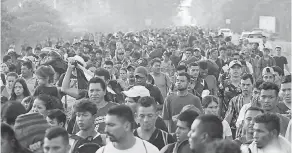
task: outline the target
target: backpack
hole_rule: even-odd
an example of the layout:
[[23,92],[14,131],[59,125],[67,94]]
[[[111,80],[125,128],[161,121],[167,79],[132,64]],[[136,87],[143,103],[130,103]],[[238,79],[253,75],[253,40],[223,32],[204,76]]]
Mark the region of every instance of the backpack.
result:
[[103,142],[100,134],[99,136],[94,138],[95,137],[90,136],[86,138],[85,139],[79,136],[75,135],[71,135],[70,138],[75,140],[74,144],[72,146],[73,149],[72,149],[71,153],[95,153],[102,145],[103,147]]

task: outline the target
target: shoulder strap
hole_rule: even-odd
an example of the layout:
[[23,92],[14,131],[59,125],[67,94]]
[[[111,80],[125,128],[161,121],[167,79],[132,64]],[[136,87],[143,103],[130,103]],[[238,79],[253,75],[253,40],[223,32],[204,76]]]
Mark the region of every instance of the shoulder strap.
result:
[[83,138],[80,137],[76,135],[72,135],[69,137],[75,140],[72,146],[71,145],[72,149],[72,153],[75,153],[78,146],[76,145],[80,142],[79,141],[83,139]]
[[168,143],[168,134],[165,132],[161,130],[159,131],[161,131],[164,143],[164,145],[167,145]]
[[141,139],[146,152],[147,153],[148,153],[147,148],[145,144],[144,140]]

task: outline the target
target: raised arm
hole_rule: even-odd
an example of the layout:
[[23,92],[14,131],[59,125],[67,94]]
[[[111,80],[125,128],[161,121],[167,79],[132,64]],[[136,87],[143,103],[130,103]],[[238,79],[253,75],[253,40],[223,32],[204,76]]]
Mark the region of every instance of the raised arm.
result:
[[73,64],[72,66],[72,62],[68,62],[68,67],[63,80],[62,84],[61,91],[66,94],[75,98],[79,98],[79,90],[75,88],[70,88],[70,78],[74,68],[76,67]]

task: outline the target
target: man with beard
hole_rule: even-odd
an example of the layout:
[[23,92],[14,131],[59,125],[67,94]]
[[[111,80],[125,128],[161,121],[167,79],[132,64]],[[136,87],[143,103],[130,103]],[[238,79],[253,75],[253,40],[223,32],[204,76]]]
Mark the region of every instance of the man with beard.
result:
[[148,142],[139,138],[135,137],[133,133],[133,123],[135,122],[134,118],[133,113],[130,107],[123,105],[118,105],[109,109],[106,116],[105,120],[106,124],[105,131],[110,141],[107,145],[99,149],[96,153],[125,153],[123,152],[132,153],[159,153],[159,151],[155,146]]
[[223,127],[221,119],[214,115],[199,115],[194,121],[191,126],[191,129],[189,133],[188,134],[190,147],[193,152],[194,153],[202,153],[206,149],[206,145],[207,145],[217,140],[223,139]]
[[[153,97],[154,97],[155,101],[159,103],[161,106],[164,102],[164,100],[160,90],[159,89],[159,88],[150,84],[146,83],[147,79],[148,72],[146,68],[142,66],[140,66],[136,68],[134,73],[135,77],[135,85],[139,85],[144,86],[150,91],[150,96]],[[158,109],[162,107],[158,106]]]
[[252,153],[260,153],[258,152],[265,153],[291,153],[291,143],[286,139],[280,135],[280,119],[276,114],[270,113],[266,113],[256,116],[254,120],[256,122],[255,123],[253,127],[254,131],[253,138],[254,136],[254,141],[249,145],[250,151]]
[[203,112],[202,108],[201,101],[198,97],[188,92],[188,88],[190,81],[190,77],[187,73],[183,72],[185,73],[179,73],[176,78],[176,82],[177,90],[178,90],[176,93],[168,95],[163,106],[162,117],[166,123],[169,132],[175,132],[175,126],[173,121],[173,117],[180,113],[181,110],[184,106],[189,105],[193,105],[198,108],[201,112]]
[[240,86],[241,86],[242,93],[239,95],[232,98],[229,103],[228,109],[225,116],[225,120],[229,123],[232,131],[233,137],[234,138],[235,138],[236,130],[236,121],[238,117],[240,110],[244,104],[247,104],[251,102],[252,98],[252,86],[254,82],[253,80],[253,76],[250,74],[244,74],[241,78]]
[[157,111],[157,105],[154,99],[155,98],[153,98],[149,96],[145,96],[147,97],[142,97],[138,100],[137,113],[137,119],[139,124],[140,122],[140,127],[139,127],[135,130],[134,131],[134,135],[142,139],[147,141],[156,146],[159,150],[163,148],[166,145],[175,142],[174,138],[168,133],[162,130],[155,127],[155,123],[157,119],[158,116]]

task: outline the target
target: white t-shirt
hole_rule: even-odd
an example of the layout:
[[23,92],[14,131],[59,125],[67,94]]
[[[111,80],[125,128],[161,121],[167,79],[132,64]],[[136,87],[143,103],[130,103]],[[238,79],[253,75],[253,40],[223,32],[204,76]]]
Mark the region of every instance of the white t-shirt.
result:
[[255,73],[253,72],[253,68],[251,64],[252,63],[250,63],[246,61],[246,65],[250,72],[250,74],[251,74]]
[[238,128],[244,119],[244,116],[246,111],[250,106],[251,108],[251,103],[246,103],[248,104],[244,104],[241,109],[238,116],[236,123],[236,127]]
[[[96,153],[160,153],[157,147],[156,147],[150,143],[139,138],[135,137],[136,139],[136,141],[133,147],[130,148],[125,150],[121,150],[117,149],[114,147],[112,142],[110,142],[105,146],[104,146],[99,149],[98,149]],[[143,143],[144,141],[144,145]]]
[[229,123],[225,120],[222,121],[223,129],[223,139],[224,139],[228,136],[232,136],[231,127],[230,129]]

